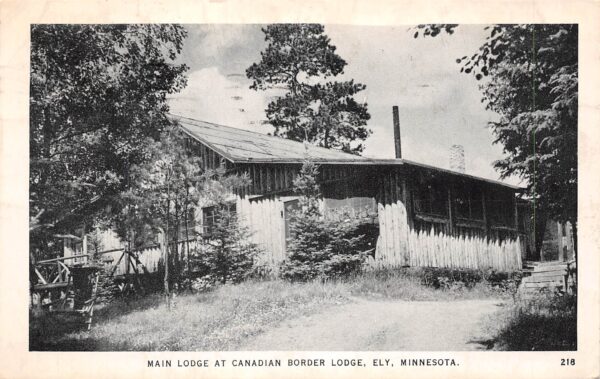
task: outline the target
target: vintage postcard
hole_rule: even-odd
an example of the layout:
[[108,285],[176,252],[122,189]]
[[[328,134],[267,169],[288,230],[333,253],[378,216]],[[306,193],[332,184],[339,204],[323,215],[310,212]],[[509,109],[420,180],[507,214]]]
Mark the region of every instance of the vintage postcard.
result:
[[197,2],[60,2],[2,3],[2,287],[2,378],[71,377],[490,377],[593,378],[599,376],[598,259],[597,159],[599,6],[597,2],[488,3],[448,2],[446,7],[384,2],[245,3],[225,1]]

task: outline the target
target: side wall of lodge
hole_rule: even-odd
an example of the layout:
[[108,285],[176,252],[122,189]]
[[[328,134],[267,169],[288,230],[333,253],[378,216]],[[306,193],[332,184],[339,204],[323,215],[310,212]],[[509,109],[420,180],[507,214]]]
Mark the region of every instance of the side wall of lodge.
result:
[[[502,186],[461,178],[445,173],[430,172],[421,168],[332,165],[322,165],[319,180],[323,190],[323,209],[338,205],[341,199],[353,200],[371,198],[375,204],[379,234],[371,264],[378,267],[427,266],[441,267],[488,268],[509,271],[520,269],[526,232],[519,229],[519,220],[514,192]],[[245,173],[252,179],[250,185],[241,191],[237,198],[237,208],[241,218],[245,220],[253,233],[254,240],[267,254],[266,261],[276,265],[285,258],[285,229],[286,205],[293,199],[292,182],[299,169],[299,165],[271,164],[248,164],[237,168],[236,172]],[[464,197],[464,193],[477,194]]]
[[[322,208],[326,214],[338,207],[353,207],[357,215],[377,224],[379,231],[370,264],[374,267],[391,267],[418,266],[493,269],[508,271],[521,269],[527,232],[519,229],[514,193],[496,185],[468,180],[464,182],[451,175],[431,173],[421,170],[395,166],[381,167],[322,165],[319,178],[323,193]],[[293,193],[293,180],[301,165],[285,165],[247,164],[233,169],[239,173],[246,173],[250,178],[250,184],[235,195],[236,211],[252,232],[252,239],[264,250],[263,263],[275,266],[284,260],[286,255],[286,221],[297,200]],[[112,258],[112,263],[117,265],[116,275],[131,272],[125,260],[119,260],[122,251],[114,233],[107,231],[102,233],[102,250],[112,250],[105,258]],[[154,247],[136,254],[151,273],[159,268],[160,250]],[[475,192],[482,196],[464,199],[458,205],[453,193]],[[65,243],[65,255],[80,254],[71,243]],[[492,205],[498,197],[497,191],[504,191],[505,203]],[[202,212],[197,212],[199,224],[196,231],[202,232]],[[492,214],[501,210],[512,210],[503,217]],[[480,205],[471,204],[474,200]]]

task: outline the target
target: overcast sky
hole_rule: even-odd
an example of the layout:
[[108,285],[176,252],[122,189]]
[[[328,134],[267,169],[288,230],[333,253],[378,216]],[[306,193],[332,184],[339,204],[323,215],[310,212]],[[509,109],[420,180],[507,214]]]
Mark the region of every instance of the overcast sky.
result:
[[[501,146],[492,144],[493,134],[485,125],[498,116],[487,110],[481,102],[479,83],[472,75],[462,74],[455,58],[473,54],[484,41],[487,34],[483,26],[461,26],[452,36],[440,35],[435,38],[413,38],[414,30],[408,30],[411,26],[383,27],[326,25],[325,31],[338,53],[348,64],[339,79],[351,79],[364,84],[368,87],[355,97],[360,101],[366,100],[371,117],[368,126],[374,133],[366,140],[365,157],[394,158],[392,119],[392,105],[399,105],[400,114],[403,158],[446,168],[449,166],[449,149],[454,144],[464,145],[467,173],[497,180],[500,175],[493,169],[492,162],[502,157]],[[258,60],[265,44],[260,25],[187,25],[188,35],[180,60],[190,66],[187,88],[170,99],[171,112],[179,115],[265,133],[273,130],[267,125],[260,125],[266,118],[264,111],[272,93],[249,90],[250,81],[245,76],[245,69]],[[511,178],[505,182],[519,184],[518,180]]]

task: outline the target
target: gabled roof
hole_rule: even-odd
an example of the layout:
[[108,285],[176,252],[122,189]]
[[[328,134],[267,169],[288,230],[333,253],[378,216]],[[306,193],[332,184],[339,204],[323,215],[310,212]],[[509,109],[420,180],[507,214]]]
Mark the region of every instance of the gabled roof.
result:
[[459,172],[402,159],[377,159],[364,157],[286,139],[267,135],[255,132],[187,118],[182,116],[170,115],[171,119],[179,124],[182,130],[192,138],[198,141],[233,163],[286,163],[290,164],[301,163],[308,157],[312,160],[321,164],[369,165],[390,166],[403,165],[435,171],[503,186],[516,190],[520,187]]
[[363,157],[334,150],[250,131],[191,119],[179,116],[172,116],[172,119],[177,121],[183,130],[193,138],[203,143],[227,159],[234,163],[262,162],[281,163],[287,162],[291,163],[302,162],[308,156],[312,159],[323,163],[333,161],[347,162],[368,160]]

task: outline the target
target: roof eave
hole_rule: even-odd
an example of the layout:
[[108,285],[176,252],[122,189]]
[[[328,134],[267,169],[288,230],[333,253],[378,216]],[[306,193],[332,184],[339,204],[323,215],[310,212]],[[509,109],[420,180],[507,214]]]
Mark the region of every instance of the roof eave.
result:
[[[348,160],[316,159],[312,159],[312,161],[319,164],[336,165],[349,165],[366,166],[370,165],[387,166],[396,166],[407,165],[444,173],[450,175],[462,177],[495,185],[506,187],[516,191],[525,189],[521,187],[513,185],[464,173],[462,173],[429,165],[402,159],[374,159],[364,158],[366,159]],[[300,164],[304,161],[300,159],[279,159],[275,158],[253,159],[235,158],[232,163],[237,164]]]
[[232,163],[235,163],[236,159],[232,156],[226,152],[210,143],[204,139],[200,137],[195,135],[187,130],[185,127],[178,123],[179,128],[188,136],[196,141],[201,143],[215,152],[220,155],[227,160]]

